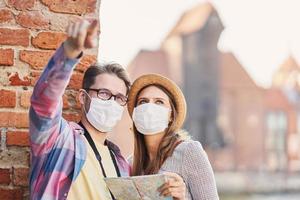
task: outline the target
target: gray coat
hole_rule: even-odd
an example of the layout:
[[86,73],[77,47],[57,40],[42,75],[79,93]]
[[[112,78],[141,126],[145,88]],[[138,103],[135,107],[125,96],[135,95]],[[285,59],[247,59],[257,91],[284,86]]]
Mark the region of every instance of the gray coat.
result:
[[160,170],[159,173],[163,173],[165,171],[173,172],[179,174],[183,179],[186,185],[186,198],[189,200],[217,200],[219,199],[217,191],[216,184],[212,168],[208,159],[207,155],[203,149],[201,144],[197,141],[188,140],[181,143],[176,147],[171,157],[167,158]]
[[[202,147],[199,141],[188,140],[179,144],[175,149],[171,157],[167,158],[160,170],[159,173],[170,172],[176,173],[182,177],[186,185],[186,200],[219,200],[216,184],[212,168],[209,161],[206,153]],[[131,165],[133,161],[133,157],[130,157],[128,160]]]

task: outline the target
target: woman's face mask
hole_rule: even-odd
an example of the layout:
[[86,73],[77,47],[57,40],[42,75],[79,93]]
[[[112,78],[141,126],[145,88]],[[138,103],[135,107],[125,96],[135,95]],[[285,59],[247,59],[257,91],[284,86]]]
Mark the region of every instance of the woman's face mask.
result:
[[162,132],[168,127],[170,114],[170,109],[161,105],[159,105],[152,103],[147,103],[139,105],[134,109],[133,115],[132,115],[135,126],[139,132],[145,135],[154,135],[158,133]]
[[98,98],[91,97],[86,93],[90,99],[91,100],[90,105],[89,111],[86,113],[86,117],[90,124],[95,128],[101,132],[111,132],[114,127],[116,126],[117,122],[121,120],[124,109],[124,107],[120,105],[114,100],[113,99],[109,100],[102,100]]

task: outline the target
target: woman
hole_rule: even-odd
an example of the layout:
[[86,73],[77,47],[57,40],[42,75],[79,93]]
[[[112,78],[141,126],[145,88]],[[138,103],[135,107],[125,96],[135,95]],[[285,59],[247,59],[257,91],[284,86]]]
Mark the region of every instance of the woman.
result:
[[[176,199],[211,200],[218,200],[218,196],[214,177],[212,169],[206,154],[199,142],[191,140],[180,130],[184,122],[186,115],[186,101],[179,87],[172,81],[162,76],[155,74],[150,74],[139,77],[133,84],[129,94],[128,109],[129,113],[133,120],[133,129],[135,140],[135,144],[132,168],[132,175],[144,175],[169,172],[167,174],[174,179],[160,189],[163,195],[172,196]],[[181,188],[184,182],[184,189]]]

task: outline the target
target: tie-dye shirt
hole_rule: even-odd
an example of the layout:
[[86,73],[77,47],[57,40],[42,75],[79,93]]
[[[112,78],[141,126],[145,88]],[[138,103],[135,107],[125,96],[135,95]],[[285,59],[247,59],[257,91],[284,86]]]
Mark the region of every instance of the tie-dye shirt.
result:
[[[29,113],[30,121],[31,160],[30,187],[30,191],[31,199],[36,200],[57,200],[66,199],[71,185],[78,175],[81,170],[86,159],[87,149],[83,134],[84,132],[82,127],[75,123],[66,121],[62,116],[62,97],[67,86],[74,68],[80,59],[68,59],[64,53],[63,45],[61,46],[52,57],[46,67],[41,76],[35,85],[31,99],[31,105]],[[111,142],[107,142],[108,147],[114,151],[119,169],[122,176],[129,176],[129,165],[122,156],[118,147]]]

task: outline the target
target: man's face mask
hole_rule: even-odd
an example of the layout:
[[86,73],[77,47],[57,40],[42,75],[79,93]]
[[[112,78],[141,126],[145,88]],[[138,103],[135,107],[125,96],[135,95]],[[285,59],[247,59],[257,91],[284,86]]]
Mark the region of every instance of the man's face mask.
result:
[[[114,100],[113,99],[107,100],[102,100],[98,98],[90,97],[88,93],[86,92],[85,92],[90,99],[91,100],[90,105],[89,111],[86,113],[86,117],[90,124],[95,128],[101,132],[111,132],[114,127],[116,126],[117,122],[121,120],[124,109],[124,107],[119,104]],[[85,106],[84,109],[85,111]]]
[[170,109],[163,106],[158,105],[151,103],[147,103],[138,106],[134,109],[133,114],[133,120],[136,127],[139,132],[145,135],[154,135],[163,131],[167,128],[169,123]]

